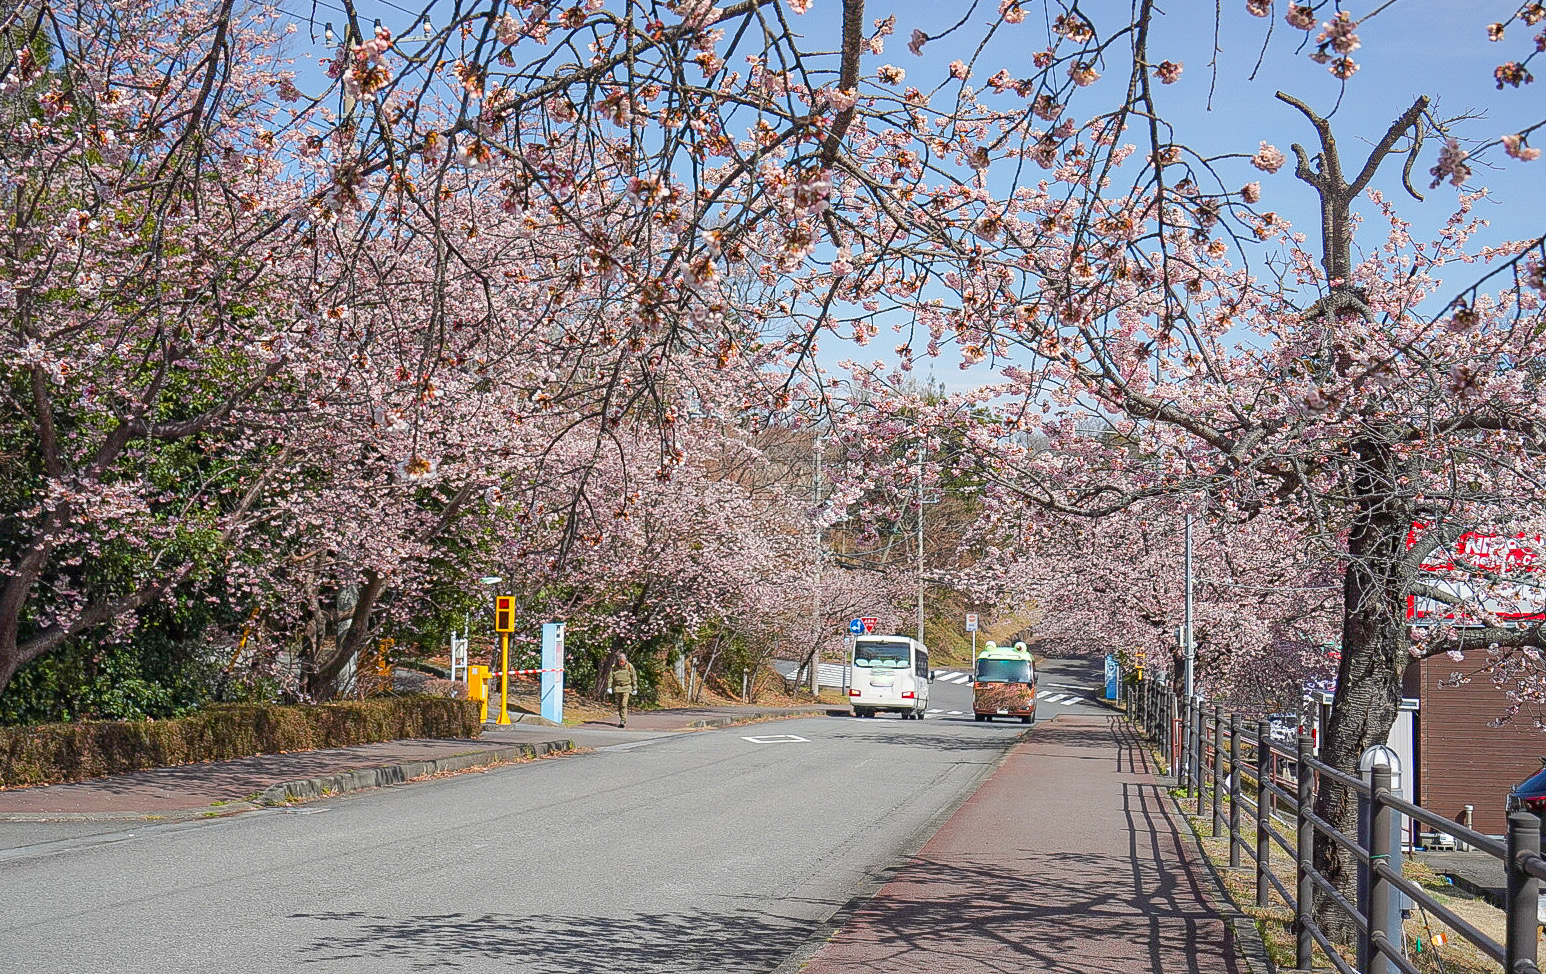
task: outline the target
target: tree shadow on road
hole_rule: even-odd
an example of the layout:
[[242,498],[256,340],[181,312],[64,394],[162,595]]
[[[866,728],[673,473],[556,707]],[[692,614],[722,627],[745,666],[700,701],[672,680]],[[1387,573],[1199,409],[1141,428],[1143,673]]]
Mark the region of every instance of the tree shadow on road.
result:
[[634,974],[651,971],[691,974],[769,972],[809,936],[810,922],[748,911],[717,913],[701,911],[615,916],[575,916],[455,913],[439,915],[394,916],[359,912],[294,914],[291,918],[326,926],[312,943],[300,946],[300,959],[309,964],[333,965],[348,961],[368,961],[385,970],[507,970],[549,974]]

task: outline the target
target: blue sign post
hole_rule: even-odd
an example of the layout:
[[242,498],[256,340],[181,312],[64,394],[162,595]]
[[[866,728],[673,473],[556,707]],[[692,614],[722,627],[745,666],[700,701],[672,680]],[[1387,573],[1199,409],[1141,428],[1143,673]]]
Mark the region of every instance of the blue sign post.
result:
[[864,633],[864,628],[863,619],[855,618],[849,622],[848,628],[850,633],[856,635]]
[[543,718],[559,725],[563,723],[564,661],[564,636],[565,624],[561,622],[543,623],[542,636],[542,657],[540,679],[540,711]]
[[1104,699],[1109,700],[1116,700],[1118,693],[1118,677],[1119,673],[1117,660],[1114,655],[1108,654],[1105,658],[1104,670],[1105,682],[1105,688]]

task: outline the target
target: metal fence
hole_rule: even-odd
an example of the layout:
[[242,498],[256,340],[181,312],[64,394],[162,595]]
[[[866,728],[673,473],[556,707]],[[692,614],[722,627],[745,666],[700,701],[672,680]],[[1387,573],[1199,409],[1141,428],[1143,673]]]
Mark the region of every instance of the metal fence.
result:
[[[1393,791],[1390,766],[1374,764],[1367,779],[1340,771],[1315,758],[1310,735],[1300,732],[1291,746],[1273,740],[1269,721],[1228,712],[1199,698],[1183,699],[1163,681],[1121,679],[1127,716],[1161,749],[1189,804],[1194,799],[1196,816],[1211,823],[1212,837],[1229,839],[1229,866],[1239,868],[1246,857],[1254,861],[1256,907],[1270,907],[1273,891],[1295,913],[1296,969],[1310,971],[1316,945],[1340,974],[1420,974],[1408,956],[1402,926],[1403,898],[1438,919],[1504,968],[1505,974],[1539,974],[1537,946],[1540,880],[1546,879],[1546,860],[1541,853],[1541,819],[1529,812],[1510,814],[1504,842],[1404,800]],[[1501,945],[1402,874],[1401,815],[1500,860],[1506,880],[1506,938]],[[1360,800],[1360,835],[1350,837],[1314,813],[1317,791],[1335,781]],[[1356,903],[1314,867],[1314,849],[1318,835],[1342,848],[1357,864],[1360,879]],[[1315,917],[1313,906],[1317,893],[1336,905],[1357,928],[1357,967],[1345,960]]]

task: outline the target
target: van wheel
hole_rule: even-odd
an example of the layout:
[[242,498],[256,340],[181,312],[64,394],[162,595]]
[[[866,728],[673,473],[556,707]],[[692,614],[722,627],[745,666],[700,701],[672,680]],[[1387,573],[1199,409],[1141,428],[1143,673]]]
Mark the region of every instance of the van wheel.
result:
[[1023,724],[1032,724],[1034,720],[1034,716],[1022,716],[1021,720]]
[[974,715],[974,720],[977,722],[984,722],[987,718],[983,715],[977,714],[979,715]]

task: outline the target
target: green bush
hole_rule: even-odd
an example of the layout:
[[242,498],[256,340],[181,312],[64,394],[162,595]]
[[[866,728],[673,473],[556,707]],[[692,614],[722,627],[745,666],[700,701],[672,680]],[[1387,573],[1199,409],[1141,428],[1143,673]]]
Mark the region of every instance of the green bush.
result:
[[429,696],[406,696],[315,705],[236,704],[211,706],[184,718],[128,722],[86,722],[0,728],[0,786],[34,785],[76,780],[151,768],[258,755],[371,743],[408,738],[473,738],[482,733],[477,703]]

